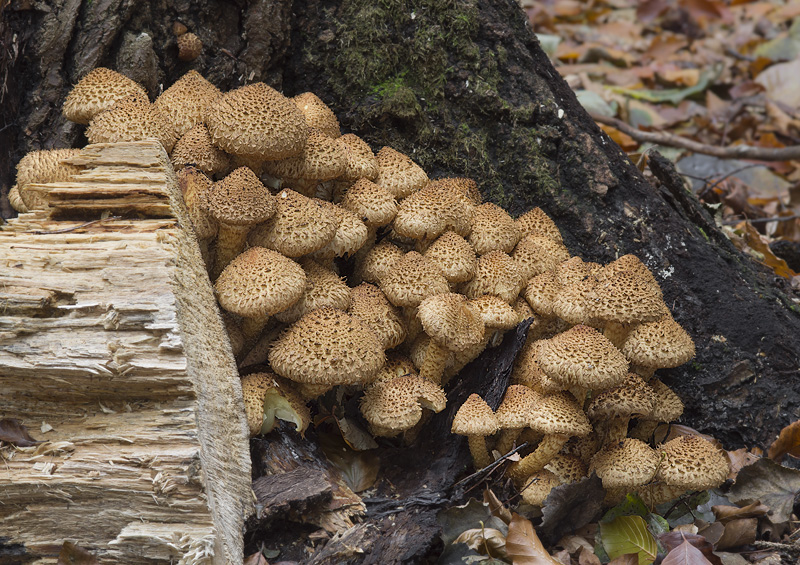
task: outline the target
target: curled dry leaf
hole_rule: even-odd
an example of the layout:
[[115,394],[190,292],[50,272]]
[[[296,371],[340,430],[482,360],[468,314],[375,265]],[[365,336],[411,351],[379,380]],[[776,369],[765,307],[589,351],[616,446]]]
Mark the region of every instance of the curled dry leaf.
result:
[[778,437],[770,446],[768,450],[768,457],[773,460],[778,461],[787,454],[793,457],[800,457],[800,419],[782,429]]
[[247,556],[243,562],[243,565],[269,565],[265,557],[260,551],[249,556]]
[[[660,535],[659,540],[668,552],[668,555],[680,547],[685,545],[689,545],[694,548],[703,559],[702,561],[674,561],[673,564],[685,563],[689,564],[694,563],[708,563],[711,565],[723,565],[722,561],[713,552],[714,547],[708,541],[704,536],[700,535],[674,531]],[[684,549],[680,554],[685,555],[693,555],[693,552]]]
[[702,552],[687,541],[684,542],[670,551],[662,562],[662,565],[711,565],[711,562],[704,556]]
[[32,439],[26,428],[17,418],[4,418],[0,420],[0,441],[6,442],[19,447],[28,447],[36,445],[43,442]]
[[488,504],[491,514],[496,517],[502,520],[504,523],[509,524],[512,518],[511,512],[508,509],[497,497],[492,490],[487,487],[484,491],[483,499],[485,504]]
[[730,468],[729,479],[735,480],[739,472],[742,468],[752,464],[759,460],[761,458],[744,447],[734,451],[727,451],[730,463]]
[[512,517],[506,539],[506,552],[513,565],[560,565],[559,561],[555,560],[546,550],[539,539],[530,521],[514,513]]
[[717,549],[724,550],[735,547],[751,544],[756,540],[758,521],[756,518],[746,518],[733,520],[726,523],[723,535],[716,544]]
[[759,501],[770,508],[768,515],[771,522],[775,524],[780,524],[789,520],[793,511],[794,500],[800,489],[800,471],[784,467],[769,459],[765,458],[742,469],[728,495],[729,500],[735,503],[749,503],[755,501]]
[[483,527],[466,530],[459,535],[453,543],[464,543],[470,548],[483,555],[487,555],[491,557],[506,557],[506,552],[505,547],[506,543],[506,539],[502,532],[496,529]]
[[736,519],[753,518],[757,518],[766,515],[769,510],[767,506],[758,502],[755,502],[744,507],[721,505],[712,506],[712,510],[718,522],[725,523]]

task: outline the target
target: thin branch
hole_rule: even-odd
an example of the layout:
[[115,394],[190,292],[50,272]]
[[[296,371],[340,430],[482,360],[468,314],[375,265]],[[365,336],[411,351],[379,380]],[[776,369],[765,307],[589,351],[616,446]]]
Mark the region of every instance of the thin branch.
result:
[[785,161],[800,159],[800,145],[789,146],[782,148],[766,148],[743,145],[720,147],[713,146],[697,142],[680,136],[665,132],[648,132],[637,129],[620,120],[606,116],[590,113],[591,118],[602,124],[609,125],[628,135],[639,143],[647,142],[667,146],[680,148],[725,159],[737,158],[742,159],[751,159],[765,161]]

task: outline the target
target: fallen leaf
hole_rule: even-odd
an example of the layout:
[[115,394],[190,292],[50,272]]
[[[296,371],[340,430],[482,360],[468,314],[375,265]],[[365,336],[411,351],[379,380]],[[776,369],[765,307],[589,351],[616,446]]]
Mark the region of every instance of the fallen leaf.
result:
[[506,524],[510,523],[512,516],[509,510],[497,497],[491,489],[487,487],[484,491],[483,498],[485,504],[487,504],[492,515],[501,520]]
[[718,522],[724,523],[733,520],[745,518],[757,518],[766,515],[769,509],[767,506],[758,502],[755,502],[744,507],[721,505],[712,506],[712,510]]
[[727,452],[731,468],[730,473],[728,478],[735,480],[736,477],[741,469],[746,466],[754,463],[760,459],[760,457],[744,448],[733,451],[729,451]]
[[700,535],[681,532],[670,532],[659,536],[659,540],[670,553],[685,544],[694,548],[703,559],[700,563],[709,563],[712,565],[723,565],[721,561],[713,552],[713,547],[704,536]]
[[95,565],[99,564],[98,559],[85,549],[78,546],[66,540],[63,544],[58,556],[57,565]]
[[602,509],[604,494],[601,481],[594,473],[592,477],[584,478],[579,481],[556,487],[549,494],[542,509],[542,522],[537,531],[547,543],[551,543],[560,537],[596,520]]
[[609,522],[600,522],[601,541],[606,552],[611,559],[627,554],[634,553],[638,555],[638,565],[647,565],[654,562],[657,552],[657,544],[655,539],[648,529],[645,520],[640,516],[620,516]]
[[506,552],[505,548],[506,540],[505,535],[497,529],[481,527],[466,530],[460,534],[453,543],[462,543],[481,554],[493,557],[506,557]]
[[755,501],[760,501],[771,509],[768,514],[771,521],[776,524],[788,521],[791,516],[795,498],[800,488],[800,471],[784,467],[767,458],[763,458],[751,465],[745,467],[739,472],[736,482],[730,490],[728,497],[734,503],[749,503]]
[[344,440],[351,448],[360,451],[364,451],[377,448],[378,446],[373,437],[350,419],[346,418],[340,418],[336,417],[335,419]]
[[776,102],[782,103],[789,107],[796,107],[800,106],[800,58],[791,62],[772,65],[757,76],[755,82],[763,86],[768,97],[772,100]]
[[711,563],[697,548],[685,541],[677,547],[671,550],[663,560],[661,565],[711,565]]
[[603,124],[598,124],[601,129],[616,143],[625,151],[630,152],[636,149],[640,145],[633,138],[619,130],[611,126]]
[[752,544],[756,539],[758,524],[757,518],[744,518],[730,521],[726,523],[723,535],[716,544],[716,548],[722,550]]
[[530,521],[514,513],[508,528],[508,534],[506,538],[506,551],[513,565],[559,565],[559,561],[555,560],[545,549],[538,537]]
[[638,554],[627,554],[615,558],[610,561],[607,565],[638,565]]
[[265,557],[260,551],[249,556],[247,556],[243,562],[243,565],[269,565]]
[[784,455],[788,454],[794,457],[800,457],[800,419],[787,426],[782,429],[778,437],[770,446],[768,450],[768,457],[775,461],[779,461]]
[[36,445],[43,442],[33,439],[29,434],[26,427],[17,418],[4,418],[0,420],[0,441],[6,442],[19,447],[28,447]]
[[[600,559],[595,555],[593,551],[586,548],[582,547],[578,555],[578,565],[602,565]],[[635,562],[631,565],[636,565]]]

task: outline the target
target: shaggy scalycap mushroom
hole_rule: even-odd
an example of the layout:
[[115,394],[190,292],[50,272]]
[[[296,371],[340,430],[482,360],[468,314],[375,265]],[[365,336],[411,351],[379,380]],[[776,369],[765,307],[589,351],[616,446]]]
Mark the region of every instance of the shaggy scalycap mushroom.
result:
[[196,71],[191,69],[156,98],[154,105],[169,122],[173,126],[176,136],[180,138],[191,129],[202,122],[207,110],[211,103],[222,95],[221,91]]
[[92,118],[86,131],[86,136],[90,143],[111,143],[127,141],[137,141],[152,138],[157,139],[168,153],[171,152],[177,140],[173,127],[155,106],[149,102],[146,96],[130,96],[118,100],[108,109]]
[[351,294],[350,289],[344,281],[334,272],[310,258],[302,258],[299,263],[306,275],[305,288],[300,298],[288,308],[274,315],[276,319],[284,323],[293,323],[312,310],[325,306],[329,306],[343,310],[347,310],[351,303]]
[[729,459],[723,451],[708,441],[697,435],[686,435],[675,438],[664,444],[659,449],[662,459],[656,478],[671,486],[678,487],[684,490],[704,490],[720,486],[727,478],[730,471]]
[[536,234],[532,234],[524,237],[518,242],[511,255],[517,265],[521,275],[526,281],[549,270],[553,269],[561,263],[569,259],[569,253],[564,245],[544,236]]
[[397,202],[393,195],[383,188],[365,178],[361,178],[350,187],[340,202],[340,206],[354,213],[371,229],[389,224],[394,218],[397,213],[398,207]]
[[420,420],[425,408],[437,413],[446,407],[446,395],[440,387],[429,380],[415,375],[404,375],[377,382],[366,390],[360,404],[361,413],[369,423],[371,431],[377,436],[392,437],[415,426]]
[[[280,160],[269,160],[264,163],[264,170],[270,175],[281,178],[291,186],[294,179],[310,181],[325,181],[338,177],[344,172],[346,163],[346,153],[342,146],[333,139],[316,129],[310,129],[305,145],[299,153]],[[316,182],[310,182],[312,187]]]
[[378,175],[375,180],[376,184],[386,189],[399,199],[405,198],[426,185],[429,179],[424,170],[407,156],[385,145],[378,153],[376,157],[378,162]]
[[482,198],[475,180],[464,177],[448,177],[432,180],[429,184],[435,187],[444,186],[466,197],[473,205],[478,206],[482,204]]
[[617,386],[598,393],[592,400],[587,409],[587,414],[595,424],[595,428],[602,440],[603,444],[618,443],[624,439],[628,431],[628,423],[630,418],[646,415],[652,413],[656,394],[637,374],[629,373],[623,382]]
[[676,367],[691,360],[695,354],[694,342],[685,330],[669,314],[656,321],[639,324],[629,331],[622,344],[621,350],[633,365],[652,369]]
[[206,123],[215,145],[229,153],[264,160],[283,159],[300,153],[305,145],[308,134],[308,127],[304,115],[294,103],[274,89],[263,83],[254,83],[226,93],[211,104],[206,115]]
[[194,165],[199,169],[209,175],[219,174],[227,170],[230,164],[228,155],[212,143],[210,135],[204,124],[197,124],[183,135],[174,146],[170,158],[175,170],[187,165]]
[[108,68],[99,67],[92,70],[75,85],[68,95],[62,108],[63,115],[69,120],[81,124],[87,124],[97,115],[113,106],[116,101],[131,96],[135,96],[143,100],[147,100],[147,93],[143,87],[129,78]]
[[491,251],[499,250],[510,254],[520,239],[520,233],[512,217],[503,209],[492,202],[488,202],[476,207],[472,222],[472,229],[468,239],[477,255],[481,256]]
[[203,45],[201,39],[193,33],[188,32],[181,35],[177,38],[178,54],[179,61],[190,62],[198,58],[202,53]]
[[385,350],[399,346],[405,339],[407,334],[403,317],[399,309],[393,305],[389,301],[379,288],[369,283],[363,283],[351,289],[350,288],[351,302],[348,313],[361,319],[377,334]]
[[309,128],[317,129],[326,136],[334,139],[340,136],[339,122],[334,113],[318,96],[311,92],[306,92],[289,99],[300,109],[304,116]]
[[20,198],[26,207],[31,210],[45,206],[47,201],[44,195],[28,189],[31,184],[39,184],[66,181],[83,170],[83,167],[71,164],[65,161],[80,154],[81,149],[64,149],[42,150],[29,152],[17,164],[16,184],[18,188]]
[[400,202],[397,213],[392,224],[395,232],[400,236],[430,242],[449,229],[463,236],[468,235],[471,228],[470,219],[472,214],[458,195],[442,186],[436,187],[429,185],[410,195]]
[[242,378],[241,383],[245,406],[246,416],[251,437],[268,433],[276,426],[278,419],[293,423],[297,431],[303,435],[311,421],[311,414],[300,394],[294,390],[289,382],[271,373],[253,373]]
[[363,281],[372,283],[379,284],[386,275],[393,270],[395,265],[404,257],[405,253],[397,246],[387,241],[383,241],[375,246],[366,253],[356,270],[358,275]]
[[517,218],[516,223],[523,237],[533,234],[540,235],[547,237],[558,243],[563,243],[562,237],[557,227],[551,218],[544,213],[540,208],[536,207]]
[[396,306],[413,308],[419,305],[425,297],[449,292],[449,285],[439,269],[431,262],[418,253],[412,251],[403,256],[380,281],[380,288],[391,302]]
[[378,161],[368,144],[355,134],[344,134],[336,140],[345,147],[347,156],[345,170],[340,179],[346,181],[353,181],[363,178],[374,182],[378,175]]
[[517,267],[512,258],[502,251],[492,251],[478,258],[476,273],[472,279],[462,285],[461,290],[469,298],[474,298],[486,294],[492,294],[498,296],[510,304],[514,302],[522,289],[524,284]]
[[621,441],[607,445],[595,454],[591,461],[590,470],[595,472],[601,479],[605,489],[619,489],[623,488],[629,491],[634,491],[639,486],[650,482],[655,476],[659,463],[659,456],[657,452],[644,442],[636,439],[625,438]]
[[509,386],[496,413],[501,433],[497,443],[496,448],[501,454],[505,454],[512,448],[517,437],[522,429],[528,426],[529,414],[534,404],[541,400],[541,395],[524,385],[515,384]]
[[286,331],[275,343],[269,355],[269,362],[275,372],[294,381],[303,383],[332,385],[366,383],[373,378],[384,363],[384,350],[376,334],[361,320],[333,307],[322,307],[307,314],[291,326]]
[[471,245],[464,238],[452,231],[446,231],[435,240],[424,253],[425,257],[435,262],[449,282],[453,284],[467,282],[473,278],[477,270],[477,257]]
[[486,447],[485,437],[493,434],[500,428],[495,414],[485,401],[478,395],[473,392],[459,409],[454,418],[451,429],[452,433],[467,436],[475,468],[481,469],[491,464],[492,460]]

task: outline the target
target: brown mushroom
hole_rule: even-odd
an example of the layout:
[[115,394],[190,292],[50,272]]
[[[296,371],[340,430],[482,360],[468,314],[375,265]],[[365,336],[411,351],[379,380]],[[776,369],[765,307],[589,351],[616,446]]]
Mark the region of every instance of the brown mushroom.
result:
[[62,107],[62,113],[69,120],[81,124],[87,124],[98,114],[110,108],[119,100],[131,96],[135,96],[143,100],[147,100],[147,93],[143,87],[129,78],[115,71],[103,67],[99,67],[92,70],[79,81],[68,94]]
[[472,393],[456,413],[451,428],[452,433],[467,436],[470,450],[475,468],[479,470],[491,464],[493,460],[489,455],[486,445],[485,437],[494,434],[499,428],[496,415],[480,396]]
[[424,408],[437,413],[446,407],[446,397],[444,392],[439,386],[427,379],[414,375],[403,375],[376,382],[366,390],[360,404],[361,413],[370,425],[370,429],[375,436],[393,437],[414,427],[422,417]]

